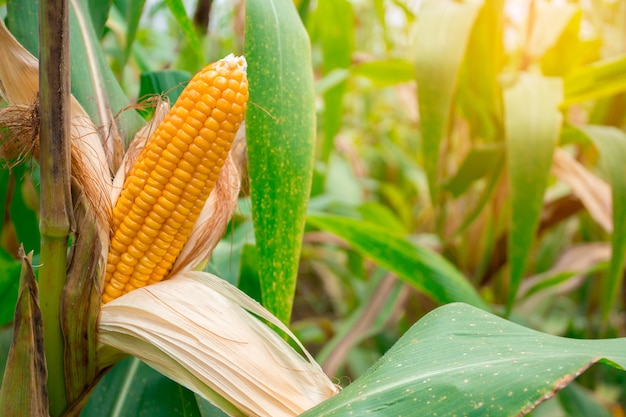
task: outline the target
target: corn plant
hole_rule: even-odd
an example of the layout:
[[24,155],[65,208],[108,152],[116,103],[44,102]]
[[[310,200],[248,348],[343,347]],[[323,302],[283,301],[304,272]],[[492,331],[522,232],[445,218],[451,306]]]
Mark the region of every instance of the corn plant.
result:
[[[2,229],[3,309],[5,366],[0,395],[0,408],[6,416],[177,415],[185,416],[512,415],[549,413],[606,415],[607,410],[574,380],[595,363],[605,364],[599,378],[620,378],[626,362],[624,332],[620,325],[625,236],[622,215],[626,141],[622,100],[624,61],[611,44],[582,38],[581,27],[596,15],[578,5],[531,2],[523,31],[510,21],[509,2],[463,1],[384,2],[249,0],[231,6],[199,0],[192,20],[179,0],[164,1],[174,33],[151,41],[160,34],[139,22],[152,13],[143,1],[56,1],[6,1],[7,27],[0,22],[0,65],[2,180],[5,216]],[[583,334],[554,329],[550,308],[565,298],[584,305],[590,324]],[[172,42],[181,50],[172,70],[154,70],[157,62],[172,66],[172,57],[162,51]],[[506,47],[504,34],[517,29],[521,44]],[[542,403],[555,395],[562,401],[557,411]],[[130,93],[141,72],[141,89]],[[594,291],[593,278],[603,283]]]

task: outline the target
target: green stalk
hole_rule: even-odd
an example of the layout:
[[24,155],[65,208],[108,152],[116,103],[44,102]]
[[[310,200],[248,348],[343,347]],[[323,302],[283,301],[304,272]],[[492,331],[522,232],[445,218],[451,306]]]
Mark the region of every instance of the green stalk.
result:
[[40,27],[40,47],[39,94],[41,123],[40,128],[41,202],[40,212],[41,250],[41,267],[39,273],[39,281],[44,333],[44,341],[48,374],[48,389],[51,417],[60,416],[67,407],[67,403],[64,364],[63,338],[60,321],[60,309],[62,292],[66,277],[68,236],[70,232],[71,209],[69,128],[70,116],[69,23],[69,10],[67,0],[42,0],[39,5]]

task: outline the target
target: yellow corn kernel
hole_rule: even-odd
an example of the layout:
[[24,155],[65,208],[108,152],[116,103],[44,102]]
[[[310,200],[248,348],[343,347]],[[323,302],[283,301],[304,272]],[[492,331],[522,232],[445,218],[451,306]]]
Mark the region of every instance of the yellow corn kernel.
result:
[[113,211],[110,251],[106,268],[102,301],[106,303],[138,287],[158,282],[166,277],[187,239],[219,175],[238,129],[244,117],[248,95],[245,58],[229,56],[206,67],[194,76],[166,117],[150,139],[126,178],[122,191]]

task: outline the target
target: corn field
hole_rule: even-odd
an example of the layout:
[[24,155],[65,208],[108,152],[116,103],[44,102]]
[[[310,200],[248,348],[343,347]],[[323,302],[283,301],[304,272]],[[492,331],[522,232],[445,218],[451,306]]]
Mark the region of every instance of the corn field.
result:
[[626,0],[553,0],[5,0],[0,2],[0,361],[0,415],[9,417],[134,416],[305,416],[626,416],[626,75]]

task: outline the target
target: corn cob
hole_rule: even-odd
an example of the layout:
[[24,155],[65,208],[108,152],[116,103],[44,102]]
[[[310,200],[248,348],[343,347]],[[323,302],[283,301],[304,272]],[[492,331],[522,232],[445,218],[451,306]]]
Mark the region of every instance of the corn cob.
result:
[[206,67],[194,76],[166,117],[149,140],[125,180],[123,188],[113,210],[111,241],[105,274],[102,302],[106,303],[136,288],[161,281],[166,277],[186,241],[217,179],[237,131],[244,117],[248,95],[248,86],[245,71],[245,58],[232,55]]

